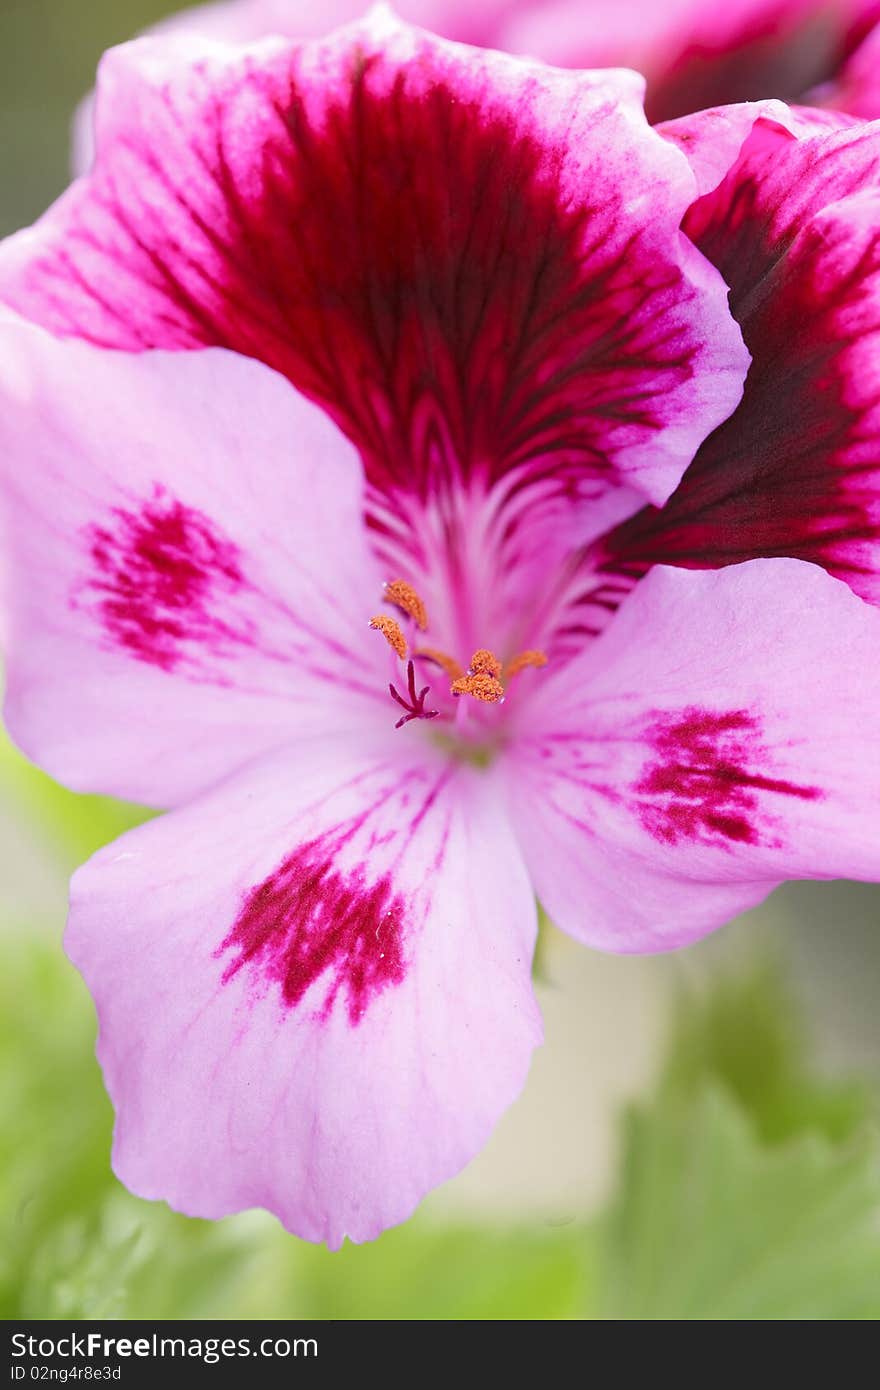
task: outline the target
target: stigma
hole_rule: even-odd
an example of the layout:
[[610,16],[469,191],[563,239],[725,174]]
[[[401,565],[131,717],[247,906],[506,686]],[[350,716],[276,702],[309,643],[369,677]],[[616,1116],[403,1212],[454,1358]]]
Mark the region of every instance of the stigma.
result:
[[545,667],[549,658],[540,649],[528,649],[520,652],[505,662],[490,648],[482,647],[474,651],[466,668],[454,657],[438,647],[417,645],[413,640],[416,632],[427,633],[430,625],[427,608],[422,598],[408,581],[396,579],[384,584],[383,597],[385,602],[397,609],[400,619],[384,614],[375,615],[369,621],[369,627],[381,634],[396,657],[406,664],[406,681],[403,692],[389,681],[389,692],[392,698],[405,711],[394,726],[399,728],[415,720],[453,717],[425,704],[431,685],[416,689],[416,662],[428,663],[438,668],[449,681],[449,694],[456,698],[464,696],[486,705],[499,705],[504,702],[508,683],[525,669]]

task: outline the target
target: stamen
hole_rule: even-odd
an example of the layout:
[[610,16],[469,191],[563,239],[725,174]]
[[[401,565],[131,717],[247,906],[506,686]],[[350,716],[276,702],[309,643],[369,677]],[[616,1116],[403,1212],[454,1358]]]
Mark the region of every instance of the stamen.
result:
[[504,687],[496,677],[486,672],[480,672],[467,675],[453,681],[451,688],[452,694],[456,696],[469,695],[478,700],[485,703],[498,703],[504,699]]
[[490,649],[479,649],[473,653],[467,674],[454,680],[451,688],[452,694],[457,696],[465,694],[485,703],[498,703],[504,700],[504,687],[499,678],[503,664]]
[[474,676],[485,674],[496,678],[501,674],[502,663],[490,649],[478,649],[472,656],[469,669],[469,674]]
[[508,662],[504,670],[504,678],[509,680],[526,668],[541,668],[547,665],[548,659],[543,651],[536,649],[527,649],[517,655]]
[[402,629],[396,620],[384,615],[376,615],[370,619],[369,627],[380,632],[401,660],[405,659],[407,652],[407,644]]
[[450,680],[456,680],[464,675],[464,671],[461,665],[452,657],[440,650],[432,648],[419,648],[413,652],[415,657],[426,659],[436,664],[449,676]]
[[426,686],[417,692],[415,686],[414,663],[410,659],[407,664],[408,700],[399,693],[393,684],[389,682],[389,691],[392,697],[406,712],[395,724],[395,729],[399,729],[404,725],[414,719],[432,719],[440,715],[438,710],[426,710],[424,706],[425,698],[429,692],[430,687]]
[[408,582],[399,579],[387,583],[384,587],[384,595],[385,601],[394,605],[408,616],[414,620],[420,630],[425,631],[428,626],[428,620],[426,607],[423,601],[416,591]]

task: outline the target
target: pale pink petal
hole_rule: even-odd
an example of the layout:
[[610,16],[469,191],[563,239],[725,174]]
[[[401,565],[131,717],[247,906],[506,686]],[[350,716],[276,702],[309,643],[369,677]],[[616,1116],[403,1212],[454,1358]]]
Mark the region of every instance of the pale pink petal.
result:
[[[299,39],[320,36],[367,13],[371,0],[290,0],[221,0],[217,3],[201,4],[175,12],[146,31],[154,35],[186,34],[231,43],[247,43],[274,34]],[[481,0],[478,6],[471,0],[398,0],[393,8],[402,18],[462,42],[493,47],[499,19],[518,0]],[[88,171],[94,158],[94,98],[91,94],[81,104],[75,116],[73,144],[73,170],[76,175]]]
[[[703,107],[771,96],[793,99],[809,87],[833,75],[880,12],[877,0],[732,0],[724,6],[706,4],[704,0],[667,0],[661,5],[640,0],[479,0],[398,0],[393,7],[401,17],[451,39],[536,57],[561,67],[580,68],[629,66],[647,75],[652,120],[661,120]],[[317,36],[366,12],[370,0],[330,0],[319,6],[307,0],[229,0],[185,10],[158,25],[153,32],[191,32],[241,43],[273,32],[299,38]]]
[[[215,3],[200,4],[177,11],[149,28],[149,34],[191,34],[227,42],[244,43],[270,35],[280,35],[298,39],[322,36],[331,30],[360,18],[373,8],[371,0],[325,0],[319,5],[307,0],[216,0]],[[478,6],[470,0],[399,0],[391,7],[400,18],[456,40],[485,47],[495,47],[493,40],[505,15],[521,7],[522,0],[482,0]]]
[[0,290],[10,304],[54,331],[129,350],[223,345],[262,359],[327,408],[362,449],[380,527],[393,529],[400,496],[426,503],[460,485],[482,492],[500,484],[517,507],[527,495],[589,504],[611,486],[630,485],[656,503],[668,496],[698,444],[738,401],[747,360],[718,275],[679,233],[681,218],[696,189],[685,159],[648,128],[641,109],[641,83],[633,73],[570,73],[438,40],[376,11],[370,19],[313,44],[273,40],[243,48],[190,40],[143,40],[112,52],[103,63],[98,111],[99,157],[92,175],[75,186],[35,228],[8,241],[0,257]]
[[731,284],[731,305],[753,357],[742,404],[700,449],[675,494],[661,511],[646,508],[603,543],[608,570],[634,576],[656,562],[708,568],[761,556],[790,555],[816,562],[847,581],[862,597],[880,601],[880,123],[793,137],[759,122],[726,180],[691,209],[685,228]]
[[880,703],[877,698],[880,614],[818,568],[793,560],[765,560],[702,574],[658,567],[643,581],[587,655],[554,681],[547,674],[523,714],[509,768],[509,792],[523,851],[540,899],[553,921],[592,946],[618,951],[654,951],[680,946],[724,924],[731,916],[758,902],[778,883],[788,878],[880,878],[877,814],[880,806]]
[[347,728],[388,722],[386,655],[366,624],[381,602],[381,578],[368,552],[361,519],[362,479],[355,452],[321,411],[295,394],[287,382],[262,365],[217,349],[184,356],[156,353],[139,358],[54,339],[30,324],[0,324],[0,520],[5,534],[3,595],[8,606],[6,719],[11,733],[30,756],[78,791],[101,791],[166,806],[190,795],[256,754],[316,726]]
[[137,1195],[163,1199],[189,1215],[213,1218],[251,1206],[267,1207],[295,1234],[338,1247],[345,1236],[360,1242],[405,1219],[428,1189],[454,1175],[485,1142],[499,1116],[520,1092],[541,1027],[529,980],[536,925],[534,899],[495,783],[478,770],[429,756],[402,764],[399,743],[370,760],[353,743],[335,739],[305,745],[245,773],[199,802],[141,828],[100,852],[74,877],[67,947],[95,997],[100,1023],[99,1055],[117,1115],[113,1166]]
[[695,176],[700,196],[714,191],[730,172],[748,140],[752,153],[782,151],[789,142],[857,125],[857,119],[840,112],[807,107],[790,106],[775,98],[701,110],[659,125],[657,130],[687,157]]
[[[217,3],[198,4],[173,13],[149,28],[148,33],[158,35],[184,34],[231,43],[247,43],[276,33],[299,37],[320,33],[356,18],[363,8],[359,0],[323,0],[320,6],[309,0],[221,0]],[[94,92],[82,100],[74,116],[72,138],[72,171],[74,175],[84,174],[91,168],[95,153],[94,121],[95,117]]]
[[[706,4],[704,0],[668,0],[650,5],[644,0],[479,0],[398,0],[394,7],[400,17],[454,40],[530,56],[566,68],[629,67],[646,75],[648,82],[647,106],[651,122],[665,121],[704,108],[767,98],[804,99],[864,116],[878,116],[876,39],[860,42],[880,16],[879,0],[736,0],[723,6]],[[368,0],[329,0],[320,6],[308,0],[227,0],[183,10],[150,29],[152,33],[197,35],[240,44],[274,33],[297,38],[316,37],[358,17],[369,8]],[[74,170],[80,173],[89,168],[94,154],[92,97],[83,103],[74,126]]]

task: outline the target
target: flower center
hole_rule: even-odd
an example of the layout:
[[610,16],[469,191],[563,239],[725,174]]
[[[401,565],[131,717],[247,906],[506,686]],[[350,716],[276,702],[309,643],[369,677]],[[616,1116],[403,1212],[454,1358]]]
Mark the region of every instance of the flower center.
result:
[[509,683],[526,668],[541,668],[547,664],[547,656],[539,649],[526,649],[503,661],[488,647],[478,648],[472,655],[467,668],[441,648],[422,644],[418,634],[428,634],[430,625],[426,605],[416,590],[406,581],[398,579],[384,585],[384,602],[397,610],[399,618],[380,613],[370,619],[369,626],[383,636],[397,659],[405,665],[405,682],[401,680],[402,691],[390,680],[389,689],[391,697],[405,711],[394,726],[399,728],[413,720],[456,719],[452,711],[425,705],[431,685],[416,689],[416,663],[426,663],[439,669],[448,679],[448,694],[456,699],[467,697],[485,706],[504,704]]

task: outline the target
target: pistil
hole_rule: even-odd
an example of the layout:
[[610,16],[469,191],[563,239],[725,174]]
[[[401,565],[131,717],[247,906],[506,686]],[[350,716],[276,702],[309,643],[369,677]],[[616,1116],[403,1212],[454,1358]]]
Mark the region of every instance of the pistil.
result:
[[435,719],[439,714],[438,709],[426,710],[424,701],[431,687],[426,686],[417,693],[415,687],[414,664],[410,659],[407,663],[408,693],[408,699],[404,698],[397,690],[393,683],[389,683],[389,690],[392,697],[406,712],[395,724],[395,730],[414,719]]
[[[524,650],[505,663],[490,648],[478,648],[473,654],[466,672],[455,658],[435,647],[416,647],[396,619],[380,614],[370,619],[369,627],[381,633],[398,658],[407,663],[407,688],[405,696],[390,682],[390,696],[406,711],[394,726],[398,728],[415,719],[451,718],[449,714],[441,715],[438,709],[426,709],[425,701],[431,686],[416,690],[414,659],[429,661],[440,668],[450,680],[450,692],[454,697],[469,696],[483,704],[501,704],[505,700],[505,684],[528,667],[540,668],[548,664],[545,653],[537,649]],[[424,632],[429,626],[426,605],[414,587],[405,580],[397,579],[384,584],[384,599],[406,616],[415,627]]]

